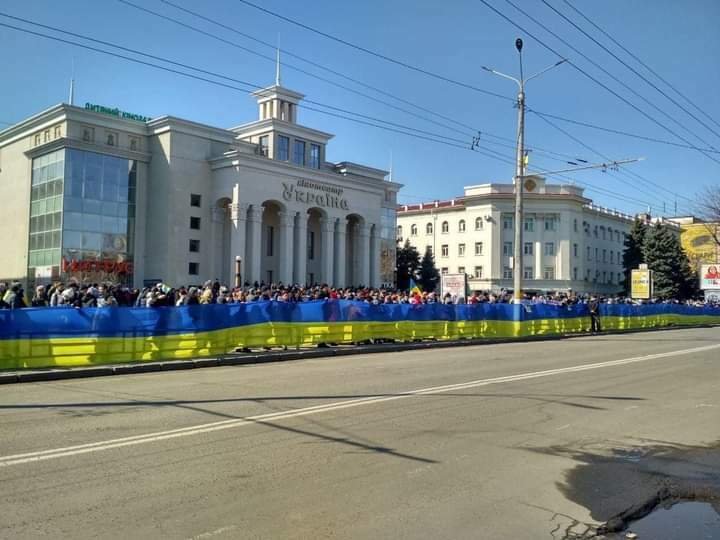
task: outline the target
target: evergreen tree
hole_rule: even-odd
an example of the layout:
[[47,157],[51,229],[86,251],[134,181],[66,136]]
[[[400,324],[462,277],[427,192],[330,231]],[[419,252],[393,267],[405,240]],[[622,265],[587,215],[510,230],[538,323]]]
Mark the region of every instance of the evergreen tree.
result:
[[696,285],[694,276],[692,272],[688,258],[681,246],[678,236],[666,226],[659,224],[647,230],[643,247],[643,255],[648,267],[653,273],[653,295],[662,299],[685,299],[692,296],[695,292]]
[[402,248],[397,248],[396,263],[397,285],[398,289],[404,290],[409,288],[410,279],[417,279],[420,265],[420,256],[416,248],[410,244],[408,238]]
[[644,262],[643,247],[648,227],[643,220],[636,219],[629,233],[625,239],[623,257],[623,267],[625,275],[623,286],[624,294],[629,296],[631,291],[631,271],[638,268],[639,265]]
[[439,272],[435,265],[434,257],[431,248],[428,247],[426,250],[420,263],[419,274],[419,281],[421,288],[425,291],[431,292],[435,290],[440,278]]

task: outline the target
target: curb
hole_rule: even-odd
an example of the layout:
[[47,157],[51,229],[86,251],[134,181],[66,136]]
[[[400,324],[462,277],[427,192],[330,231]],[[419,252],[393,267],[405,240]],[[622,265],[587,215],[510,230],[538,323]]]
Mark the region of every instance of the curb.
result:
[[720,327],[720,325],[703,325],[673,326],[639,329],[606,331],[595,334],[582,333],[529,336],[517,338],[472,338],[447,341],[427,341],[347,346],[343,348],[320,348],[299,350],[255,353],[229,354],[221,357],[139,363],[91,367],[85,367],[5,373],[0,373],[0,385],[7,384],[62,380],[69,379],[170,371],[226,366],[237,366],[308,359],[432,349],[544,341],[553,341],[594,336],[616,335],[662,331]]

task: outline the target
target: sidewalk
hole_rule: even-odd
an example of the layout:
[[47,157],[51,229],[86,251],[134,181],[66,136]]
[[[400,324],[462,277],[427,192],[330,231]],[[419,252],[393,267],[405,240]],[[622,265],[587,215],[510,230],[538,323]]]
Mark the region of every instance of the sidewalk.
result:
[[[0,385],[5,384],[60,380],[67,379],[168,371],[223,366],[231,366],[341,356],[395,352],[439,348],[485,345],[568,339],[586,337],[594,334],[586,333],[575,333],[497,339],[467,339],[461,340],[408,342],[360,345],[344,345],[292,350],[257,351],[244,353],[232,353],[219,357],[183,360],[156,361],[69,368],[46,368],[17,371],[0,371]],[[606,331],[594,335],[607,335],[701,328],[720,327],[720,325],[688,325],[617,331]]]

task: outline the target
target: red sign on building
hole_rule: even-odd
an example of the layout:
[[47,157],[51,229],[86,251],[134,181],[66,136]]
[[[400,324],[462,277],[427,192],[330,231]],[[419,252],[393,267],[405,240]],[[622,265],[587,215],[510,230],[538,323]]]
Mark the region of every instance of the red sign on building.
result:
[[70,260],[62,258],[62,273],[87,272],[102,272],[110,274],[129,274],[133,272],[133,263],[128,261],[117,261],[108,259],[104,260]]

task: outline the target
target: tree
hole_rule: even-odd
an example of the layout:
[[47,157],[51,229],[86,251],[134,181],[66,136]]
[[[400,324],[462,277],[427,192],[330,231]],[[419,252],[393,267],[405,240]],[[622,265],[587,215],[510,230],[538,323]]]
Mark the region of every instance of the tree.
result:
[[623,283],[624,293],[629,296],[631,291],[631,270],[638,268],[639,265],[644,262],[643,247],[648,227],[646,223],[640,219],[636,219],[625,239],[623,257],[623,265],[625,276]]
[[410,244],[408,238],[402,248],[397,248],[396,264],[397,278],[397,285],[398,289],[409,289],[410,279],[417,279],[420,265],[420,256],[416,248]]
[[707,187],[702,193],[699,199],[698,205],[698,209],[700,216],[708,225],[708,231],[717,245],[720,246],[720,228],[717,227],[720,222],[720,187],[716,185]]
[[645,262],[653,273],[653,295],[662,299],[685,299],[692,296],[695,292],[697,284],[687,256],[681,246],[678,236],[665,225],[657,224],[656,226],[650,227],[645,236],[643,247],[643,255]]
[[426,250],[420,263],[419,274],[419,281],[420,285],[424,291],[432,292],[436,289],[440,276],[439,272],[435,265],[434,257],[431,249],[429,246]]

